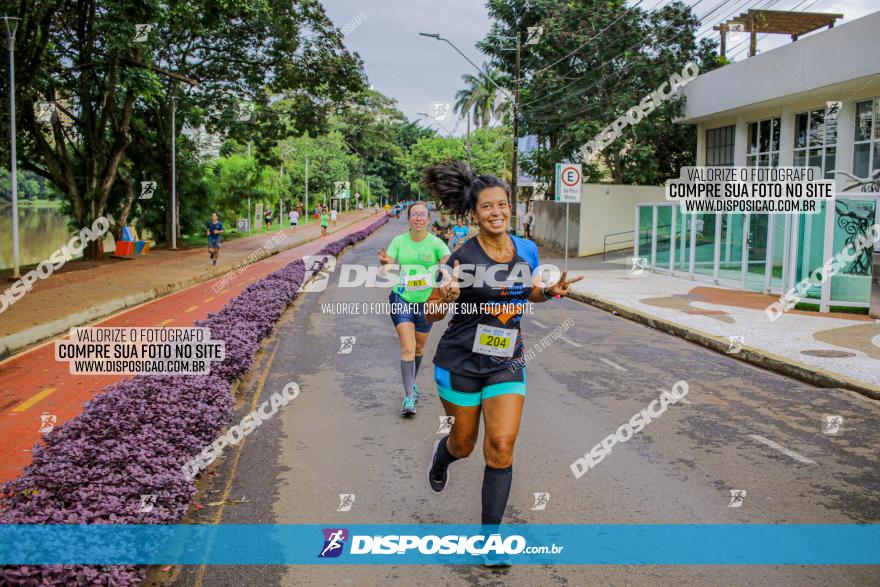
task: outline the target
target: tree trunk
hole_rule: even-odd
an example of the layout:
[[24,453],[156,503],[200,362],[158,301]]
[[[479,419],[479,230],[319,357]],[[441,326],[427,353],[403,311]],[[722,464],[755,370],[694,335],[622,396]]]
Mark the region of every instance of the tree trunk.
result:
[[133,190],[132,186],[133,182],[132,178],[124,176],[120,171],[118,175],[119,180],[122,182],[125,194],[125,202],[113,229],[112,229],[118,241],[122,238],[122,231],[127,222],[127,217],[131,209],[133,201]]

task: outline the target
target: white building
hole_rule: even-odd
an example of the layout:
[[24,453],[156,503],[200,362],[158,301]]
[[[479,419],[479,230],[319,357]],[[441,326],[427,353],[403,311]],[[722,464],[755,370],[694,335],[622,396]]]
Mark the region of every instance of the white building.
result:
[[[818,214],[684,214],[672,204],[643,204],[636,207],[636,256],[647,257],[655,271],[761,292],[782,294],[844,248],[855,232],[880,221],[878,183],[853,187],[854,182],[832,170],[842,170],[860,178],[870,177],[880,166],[880,11],[699,76],[682,89],[687,102],[681,123],[697,125],[697,165],[774,166],[819,166],[828,178],[835,178],[837,199]],[[807,295],[824,313],[834,306],[867,307],[871,296],[871,255],[867,251],[838,274]]]

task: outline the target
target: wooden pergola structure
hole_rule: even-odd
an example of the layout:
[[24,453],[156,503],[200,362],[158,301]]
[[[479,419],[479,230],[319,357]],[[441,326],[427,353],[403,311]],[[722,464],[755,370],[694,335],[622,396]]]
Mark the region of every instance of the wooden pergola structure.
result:
[[824,27],[833,28],[836,19],[844,18],[842,14],[781,11],[748,9],[750,10],[713,28],[720,32],[720,56],[725,58],[726,50],[726,37],[728,32],[744,32],[750,35],[749,57],[754,56],[756,52],[758,33],[786,34],[791,36],[792,41],[797,41],[800,36]]

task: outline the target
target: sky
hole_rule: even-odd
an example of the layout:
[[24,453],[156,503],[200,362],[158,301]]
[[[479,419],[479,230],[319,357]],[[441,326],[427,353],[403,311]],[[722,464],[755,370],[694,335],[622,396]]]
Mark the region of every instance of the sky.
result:
[[[432,103],[453,102],[455,93],[462,88],[461,74],[475,72],[474,68],[446,43],[420,36],[418,32],[439,33],[449,40],[478,65],[487,60],[474,46],[489,31],[490,21],[483,0],[323,0],[325,10],[337,27],[346,29],[345,45],[358,53],[364,62],[369,81],[375,89],[397,100],[398,106],[410,120],[421,120],[423,125],[434,128],[443,134],[462,135],[466,125],[450,113],[442,122],[428,120],[417,113],[433,113],[430,109]],[[839,13],[844,15],[837,26],[880,9],[879,0],[725,0],[686,0],[700,17],[723,3],[723,7],[703,22],[706,28],[739,14],[749,8],[758,8],[769,4],[771,9]],[[786,35],[770,35],[757,44],[760,52],[791,42]],[[642,0],[640,7],[649,9],[664,4],[669,0]],[[733,52],[746,48],[745,43]],[[639,0],[630,0],[630,6]]]

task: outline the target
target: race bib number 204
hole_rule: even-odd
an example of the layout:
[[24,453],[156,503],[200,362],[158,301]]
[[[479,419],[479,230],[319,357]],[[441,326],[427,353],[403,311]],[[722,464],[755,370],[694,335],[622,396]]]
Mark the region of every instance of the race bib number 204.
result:
[[486,355],[508,358],[513,356],[517,334],[517,329],[509,329],[484,325],[480,324],[477,329],[472,350],[474,352]]

